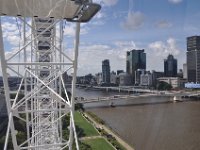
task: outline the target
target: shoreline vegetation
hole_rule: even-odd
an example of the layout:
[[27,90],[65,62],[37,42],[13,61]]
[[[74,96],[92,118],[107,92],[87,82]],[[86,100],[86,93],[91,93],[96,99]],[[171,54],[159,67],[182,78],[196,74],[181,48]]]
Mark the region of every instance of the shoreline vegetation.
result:
[[[121,143],[123,143],[124,141],[122,142],[122,139],[120,139],[121,142],[119,142],[119,137],[117,139],[115,135],[114,137],[112,130],[106,130],[105,127],[105,122],[99,118],[99,117],[94,114],[90,112],[78,111],[76,111],[75,114],[75,122],[77,129],[77,133],[80,143],[82,143],[88,146],[87,149],[98,150],[132,150],[134,149],[126,146],[128,145],[123,146]],[[85,150],[83,149],[79,148],[82,150]]]
[[108,127],[106,126],[105,122],[96,115],[93,113],[88,111],[86,112],[82,112],[83,116],[90,122],[91,122],[96,129],[97,129],[101,136],[102,136],[108,140],[106,141],[110,141],[109,142],[115,149],[120,150],[135,150],[132,147],[121,138]]
[[80,150],[115,150],[115,148],[102,136],[100,134],[96,128],[95,128],[91,122],[84,117],[83,112],[79,111],[76,111],[75,114],[75,121],[76,129],[79,140],[79,142]]

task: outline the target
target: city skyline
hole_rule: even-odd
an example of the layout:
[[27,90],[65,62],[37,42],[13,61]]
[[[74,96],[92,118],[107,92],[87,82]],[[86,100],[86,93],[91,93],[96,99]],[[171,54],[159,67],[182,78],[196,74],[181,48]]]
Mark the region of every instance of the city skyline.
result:
[[[145,49],[147,56],[147,70],[151,70],[164,71],[162,63],[155,63],[158,62],[162,62],[169,54],[173,54],[178,60],[178,69],[182,69],[183,65],[186,61],[186,38],[189,36],[198,35],[199,21],[200,12],[198,8],[200,2],[193,0],[148,0],[138,1],[132,0],[128,1],[110,0],[94,0],[102,4],[102,9],[92,21],[88,25],[82,23],[79,59],[78,75],[83,75],[89,73],[97,73],[101,68],[100,62],[105,59],[110,59],[111,70],[117,70],[121,69],[125,70],[126,66],[126,51],[134,49]],[[8,54],[17,49],[19,44],[18,40],[20,39],[15,18],[2,17],[2,22],[4,33],[5,48]],[[64,30],[65,38],[65,43],[64,45],[67,50],[66,52],[71,56],[72,49],[73,37],[75,29],[75,24],[67,23]]]
[[[193,0],[100,0],[19,0],[0,0],[0,64],[1,69],[0,76],[0,132],[0,149],[11,149],[15,150],[22,149],[47,149],[107,150],[123,149],[132,150],[136,149],[147,150],[160,150],[164,149],[177,150],[192,147],[200,147],[198,140],[200,131],[198,119],[200,112],[199,106],[200,99],[198,91],[200,84],[188,82],[186,75],[190,80],[191,74],[200,80],[200,36],[194,36],[199,30],[185,29],[192,24],[198,27],[200,14],[198,7],[200,3]],[[179,68],[183,69],[176,73]],[[196,23],[191,22],[196,19]],[[187,63],[183,65],[186,61],[187,54]],[[178,69],[177,62],[180,64]]]

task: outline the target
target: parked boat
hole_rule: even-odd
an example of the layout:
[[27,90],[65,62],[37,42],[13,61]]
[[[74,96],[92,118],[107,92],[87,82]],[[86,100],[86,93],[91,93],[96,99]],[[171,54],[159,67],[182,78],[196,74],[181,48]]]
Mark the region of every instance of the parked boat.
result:
[[182,96],[174,96],[173,99],[174,102],[182,102],[183,101],[181,97]]

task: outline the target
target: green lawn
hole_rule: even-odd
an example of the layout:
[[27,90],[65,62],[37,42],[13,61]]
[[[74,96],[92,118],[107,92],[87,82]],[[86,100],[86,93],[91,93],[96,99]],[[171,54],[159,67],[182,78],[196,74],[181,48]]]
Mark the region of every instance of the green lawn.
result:
[[77,133],[79,137],[82,136],[80,137],[91,136],[95,136],[99,135],[99,134],[95,128],[78,112],[75,112],[75,121],[76,127],[77,125],[79,129],[77,129]]
[[94,139],[86,140],[83,142],[91,146],[92,150],[114,150],[114,149],[105,139],[101,138],[98,138]]

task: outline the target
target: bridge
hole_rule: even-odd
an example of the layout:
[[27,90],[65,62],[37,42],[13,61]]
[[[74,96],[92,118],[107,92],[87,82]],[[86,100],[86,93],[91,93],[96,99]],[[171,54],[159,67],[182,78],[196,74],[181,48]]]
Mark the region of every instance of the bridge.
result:
[[[75,99],[75,103],[83,103],[81,104],[91,103],[98,102],[109,101],[111,102],[115,100],[126,100],[131,99],[131,100],[135,98],[150,97],[156,96],[160,96],[161,94],[144,94],[138,95],[140,94],[135,94],[131,95],[117,95],[105,97],[89,98],[80,97],[76,97]],[[161,96],[170,96],[170,94],[165,94],[163,95]]]
[[76,87],[79,88],[83,88],[87,90],[87,89],[90,90],[96,90],[107,91],[107,92],[111,91],[115,91],[121,93],[119,92],[135,93],[151,93],[155,94],[155,93],[157,94],[162,93],[164,93],[162,92],[167,93],[167,91],[161,91],[148,89],[140,88],[137,86],[123,86],[111,87],[95,86],[88,85],[76,84]]
[[[110,102],[114,102],[116,100],[133,100],[136,98],[153,97],[158,96],[163,96],[170,97],[168,96],[175,97],[172,99],[176,101],[176,99],[181,100],[183,98],[191,98],[197,96],[195,97],[200,97],[200,93],[186,92],[182,93],[178,92],[162,91],[158,91],[154,90],[152,91],[150,90],[145,93],[147,94],[140,94],[140,93],[124,95],[116,95],[105,97],[88,98],[80,97],[76,97],[75,99],[75,103],[87,104],[88,103],[103,102],[107,101]],[[140,91],[139,89],[138,91]]]

